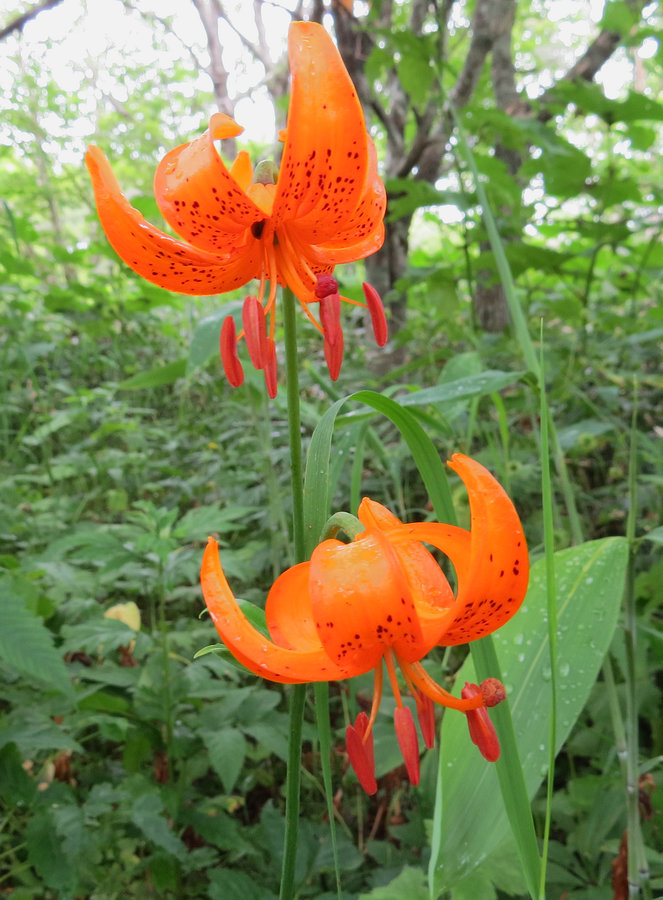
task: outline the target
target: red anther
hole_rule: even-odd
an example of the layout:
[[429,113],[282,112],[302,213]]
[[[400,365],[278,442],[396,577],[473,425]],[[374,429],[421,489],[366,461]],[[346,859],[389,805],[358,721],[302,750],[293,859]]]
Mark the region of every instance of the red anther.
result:
[[374,770],[374,743],[372,731],[366,736],[370,721],[368,715],[362,711],[357,716],[354,725],[354,727],[362,739],[372,767]]
[[224,320],[220,334],[220,354],[225,374],[230,384],[234,387],[238,387],[244,382],[244,373],[239,359],[237,353],[237,345],[235,324],[232,316],[227,316]]
[[331,378],[334,382],[339,376],[342,363],[344,342],[340,318],[340,298],[337,292],[320,298],[320,319],[324,336],[324,352]]
[[342,332],[339,338],[333,346],[325,337],[324,346],[325,357],[330,375],[332,381],[336,381],[339,376],[342,363],[344,346]]
[[506,690],[502,682],[495,678],[489,678],[484,680],[480,686],[480,690],[485,707],[494,707],[506,699]]
[[338,294],[338,283],[332,275],[327,273],[322,273],[317,275],[316,286],[314,290],[314,293],[317,299],[321,300],[325,297],[332,294]]
[[340,336],[342,341],[342,332],[340,316],[340,311],[341,303],[339,293],[335,293],[326,295],[320,299],[320,319],[323,332],[326,341],[333,345],[338,342]]
[[376,289],[371,285],[363,282],[362,287],[370,315],[375,338],[377,345],[381,347],[386,344],[388,337],[388,326],[385,314],[384,306],[381,298]]
[[264,357],[264,372],[267,391],[270,398],[274,399],[277,393],[277,363],[276,348],[274,339],[265,337],[266,347]]
[[409,708],[403,706],[395,710],[394,722],[397,738],[403,757],[410,782],[414,785],[418,785],[420,777],[420,764],[418,740],[413,718]]
[[368,718],[365,713],[360,713],[354,725],[348,725],[346,729],[346,748],[351,765],[363,789],[370,795],[377,793],[377,783],[375,777],[373,738],[371,733],[364,743],[364,737],[368,723]]
[[416,707],[420,728],[425,746],[429,749],[433,748],[435,741],[435,715],[434,704],[431,698],[419,691],[416,695]]
[[[470,710],[466,713],[471,740],[478,748],[487,761],[494,762],[500,757],[500,746],[496,732],[485,707],[474,710]],[[461,692],[461,698],[466,699],[475,697],[482,693],[481,687],[467,682]]]
[[264,310],[261,304],[255,296],[247,296],[244,302],[242,313],[242,322],[245,334],[245,341],[253,367],[259,370],[265,367],[267,344],[266,322]]

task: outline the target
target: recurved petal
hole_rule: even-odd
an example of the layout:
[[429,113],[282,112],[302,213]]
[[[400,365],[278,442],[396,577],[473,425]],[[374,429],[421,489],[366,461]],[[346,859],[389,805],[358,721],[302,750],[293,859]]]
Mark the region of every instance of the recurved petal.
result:
[[[372,140],[368,137],[369,157],[369,171],[365,187],[360,200],[354,212],[344,220],[340,228],[328,239],[317,242],[319,251],[329,263],[340,264],[364,258],[378,251],[383,245],[385,232],[383,222],[386,209],[386,191],[377,171],[377,154]],[[292,223],[304,240],[310,232],[307,226],[307,219]]]
[[284,683],[296,683],[342,679],[348,676],[348,671],[331,661],[323,649],[288,649],[278,646],[253,627],[243,614],[227,582],[220,563],[217,542],[210,538],[204,553],[201,571],[201,584],[206,604],[219,634],[227,648],[238,661],[252,672],[268,680]]
[[230,258],[200,250],[166,234],[146,221],[140,212],[133,207],[122,193],[106,157],[98,147],[89,147],[86,156],[86,162],[91,176],[99,218],[108,240],[124,262],[145,279],[164,288],[181,293],[201,295],[225,292],[240,286],[260,274],[260,243],[253,240]]
[[[444,615],[439,641],[444,646],[465,643],[493,632],[511,618],[521,605],[527,590],[529,565],[526,542],[520,521],[512,502],[497,481],[482,465],[462,454],[455,454],[448,465],[460,476],[467,487],[471,517],[469,540],[458,541],[453,535],[463,529],[444,532],[452,527],[425,523],[402,526],[409,536],[433,545],[449,556],[454,564],[458,580],[458,589],[455,603]],[[391,541],[403,540],[404,530],[388,534]]]
[[275,643],[285,648],[294,649],[320,649],[322,645],[313,619],[309,589],[310,562],[303,562],[288,569],[277,578],[269,592],[265,607],[265,613],[268,630]]
[[305,217],[310,242],[316,244],[332,238],[357,208],[364,190],[368,160],[367,135],[363,113],[354,87],[341,58],[330,37],[321,25],[308,22],[294,22],[289,30],[289,54],[292,84],[286,139],[279,175],[273,216],[276,228],[282,223]]
[[[243,130],[229,117],[218,112],[211,117],[208,130],[199,138],[172,150],[159,162],[154,181],[155,197],[163,216],[176,233],[196,247],[213,252],[232,252],[244,242],[247,228],[265,218],[265,214],[247,195],[227,169],[214,145],[214,140],[239,134]],[[245,182],[244,172],[238,174],[239,180]]]

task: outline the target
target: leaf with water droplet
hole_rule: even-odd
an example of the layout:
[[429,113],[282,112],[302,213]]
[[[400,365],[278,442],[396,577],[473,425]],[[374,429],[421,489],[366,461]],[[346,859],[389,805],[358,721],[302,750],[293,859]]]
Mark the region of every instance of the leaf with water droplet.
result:
[[[558,599],[557,684],[564,693],[557,710],[557,751],[562,746],[588,698],[617,624],[626,569],[627,545],[623,538],[607,538],[555,553],[555,575]],[[441,741],[443,812],[439,858],[445,864],[436,872],[435,889],[438,893],[449,890],[472,871],[481,855],[495,851],[509,831],[495,767],[472,750],[464,716],[447,714],[443,721]],[[551,709],[551,675],[548,640],[545,560],[539,560],[532,568],[526,603],[511,621],[502,628],[495,645],[503,672],[509,671],[508,697],[528,792],[533,797],[547,771],[549,724]],[[457,676],[457,685],[478,680],[470,657]],[[595,646],[588,652],[588,632]],[[459,848],[467,844],[462,864]]]

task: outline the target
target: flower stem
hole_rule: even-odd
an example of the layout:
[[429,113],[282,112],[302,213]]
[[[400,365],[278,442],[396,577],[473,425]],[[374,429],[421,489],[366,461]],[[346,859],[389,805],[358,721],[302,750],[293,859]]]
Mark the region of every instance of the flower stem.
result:
[[[285,286],[282,299],[285,343],[287,412],[291,467],[291,480],[293,511],[293,539],[296,564],[305,560],[302,449],[296,329],[296,300],[291,290]],[[306,686],[301,684],[292,686],[290,700],[290,727],[286,784],[286,799],[284,849],[279,900],[293,900],[295,893],[295,869],[300,798],[300,776],[302,733]]]
[[299,385],[296,328],[296,300],[291,290],[285,286],[283,290],[283,306],[286,370],[287,411],[291,466],[291,481],[293,512],[293,539],[296,563],[305,561],[304,524],[303,479]]

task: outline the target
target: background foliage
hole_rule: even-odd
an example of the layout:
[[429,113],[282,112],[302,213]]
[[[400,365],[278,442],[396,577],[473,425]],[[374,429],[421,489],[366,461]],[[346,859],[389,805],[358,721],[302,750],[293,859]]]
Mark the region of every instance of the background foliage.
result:
[[[239,113],[274,96],[276,122],[283,124],[285,74],[282,49],[290,8],[257,3],[253,23],[218,5],[180,1],[167,13],[146,1],[113,5],[130,37],[127,46],[99,29],[96,6],[65,1],[4,36],[0,136],[0,799],[0,885],[14,899],[140,897],[268,898],[278,895],[288,721],[282,687],[255,683],[220,654],[193,655],[215,638],[196,585],[201,549],[209,532],[220,536],[224,567],[238,594],[258,604],[291,558],[284,391],[269,405],[258,374],[235,392],[224,381],[217,355],[219,322],[243,297],[184,299],[148,285],[119,263],[99,229],[81,159],[87,140],[103,145],[132,201],[155,223],[160,220],[150,191],[154,166],[165,150],[201,131],[210,112],[223,102]],[[565,3],[505,4],[501,24],[483,18],[485,3],[371,3],[335,3],[326,11],[367,108],[390,194],[388,245],[369,272],[390,304],[393,336],[385,356],[365,347],[363,315],[344,311],[348,349],[340,381],[330,388],[317,338],[303,325],[303,420],[308,438],[331,401],[367,386],[400,400],[422,424],[442,457],[468,451],[494,471],[519,506],[534,559],[543,553],[538,399],[517,337],[505,324],[503,298],[477,192],[444,103],[454,100],[500,232],[531,336],[543,339],[548,399],[580,516],[576,527],[555,481],[555,549],[606,537],[602,552],[620,554],[629,514],[636,525],[628,563],[638,627],[633,668],[625,649],[620,586],[578,594],[572,631],[590,636],[607,609],[608,638],[586,675],[583,638],[559,662],[560,686],[584,683],[558,757],[552,815],[548,896],[591,900],[624,894],[626,808],[622,775],[621,713],[629,696],[637,698],[640,814],[654,892],[663,886],[659,773],[663,742],[661,702],[662,385],[661,103],[661,19],[657,3]],[[420,789],[409,788],[396,762],[386,708],[375,728],[383,779],[376,799],[363,797],[342,753],[344,723],[371,689],[360,679],[331,687],[334,779],[344,898],[521,897],[527,891],[504,823],[489,861],[467,860],[459,834],[441,845],[444,876],[427,883],[437,760],[426,754]],[[355,506],[361,489],[409,519],[426,517],[430,502],[406,445],[390,423],[351,405],[338,416],[331,467],[335,509]],[[307,722],[298,879],[301,897],[336,896],[313,715]],[[465,805],[464,787],[482,776],[456,769],[448,803]],[[516,671],[524,623],[502,636]],[[104,613],[133,601],[141,614],[133,626]],[[65,84],[54,59],[79,34]],[[363,271],[346,266],[341,275],[347,294],[357,296]],[[464,659],[456,649],[435,662],[453,676]],[[249,140],[255,158],[274,152],[270,135]],[[9,26],[25,8],[5,3],[1,19]],[[451,716],[442,729],[442,747],[455,747]],[[215,68],[214,30],[229,57]],[[540,835],[545,795],[532,799]],[[321,16],[323,3],[312,3],[298,12]],[[587,69],[599,48],[606,66]],[[464,493],[454,485],[454,500],[463,515]],[[630,448],[638,463],[629,482]]]

